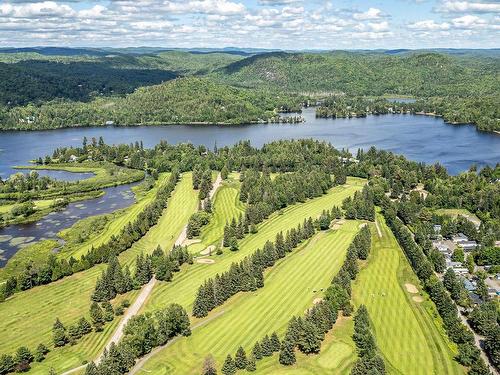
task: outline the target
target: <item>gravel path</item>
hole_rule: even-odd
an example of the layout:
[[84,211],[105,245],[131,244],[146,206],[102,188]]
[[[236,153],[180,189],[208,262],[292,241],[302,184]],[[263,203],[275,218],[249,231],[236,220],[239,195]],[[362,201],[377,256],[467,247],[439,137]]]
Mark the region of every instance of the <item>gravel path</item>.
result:
[[[127,310],[118,326],[112,336],[109,340],[105,348],[108,350],[113,342],[118,343],[122,337],[124,328],[132,316],[137,314],[152,291],[156,282],[156,280],[154,276],[142,289],[139,295],[132,305]],[[221,185],[222,181],[221,174],[219,173],[209,194],[210,200],[214,197],[217,190]],[[187,239],[187,223],[174,244],[179,247]],[[84,369],[87,365],[83,365],[63,373],[62,375],[68,375]],[[156,349],[139,361],[136,366],[144,360],[144,362],[155,352],[164,347],[161,347]],[[210,319],[192,327],[193,329],[207,323],[224,312],[221,312]],[[100,362],[102,354],[96,359],[96,363]],[[166,344],[167,345],[172,343],[177,339],[175,339]],[[134,373],[135,366],[130,373]]]

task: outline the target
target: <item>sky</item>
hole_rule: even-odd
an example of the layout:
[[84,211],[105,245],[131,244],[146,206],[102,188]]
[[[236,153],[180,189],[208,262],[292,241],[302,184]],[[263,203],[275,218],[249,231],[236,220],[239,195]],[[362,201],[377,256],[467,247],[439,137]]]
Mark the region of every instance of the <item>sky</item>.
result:
[[500,0],[380,0],[376,1],[354,0],[322,1],[314,0],[90,0],[0,0],[0,47],[50,46],[93,47],[125,47],[148,46],[172,48],[220,48],[229,46],[295,50],[430,48],[500,48]]

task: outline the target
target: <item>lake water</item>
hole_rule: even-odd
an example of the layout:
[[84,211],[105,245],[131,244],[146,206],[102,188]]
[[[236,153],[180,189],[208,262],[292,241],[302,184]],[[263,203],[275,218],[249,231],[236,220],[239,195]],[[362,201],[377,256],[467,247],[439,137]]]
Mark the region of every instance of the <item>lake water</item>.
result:
[[[338,148],[346,148],[355,153],[358,148],[366,149],[372,146],[405,155],[409,159],[429,163],[441,162],[453,175],[466,170],[473,164],[480,166],[493,165],[500,162],[500,138],[498,134],[480,132],[470,125],[455,126],[445,124],[441,118],[411,115],[387,115],[348,119],[317,119],[313,108],[308,108],[301,113],[307,122],[299,124],[265,124],[230,126],[190,125],[119,127],[72,128],[46,131],[24,132],[0,132],[0,177],[5,178],[16,172],[11,166],[25,165],[31,160],[51,154],[55,148],[81,145],[84,135],[89,139],[102,136],[109,145],[142,141],[146,147],[155,146],[161,139],[171,143],[188,142],[209,147],[231,145],[241,140],[249,140],[255,146],[281,139],[313,138],[327,141]],[[78,220],[89,216],[106,213],[129,206],[135,200],[129,186],[119,186],[107,189],[104,197],[71,204],[63,211],[53,213],[36,223],[11,226],[0,230],[0,262],[0,266],[21,247],[44,238],[56,238],[57,232],[72,225]],[[72,180],[91,177],[87,174],[74,174],[66,172],[45,171],[39,173],[61,179]]]
[[3,267],[8,259],[14,255],[20,248],[44,239],[57,239],[57,233],[63,229],[70,227],[79,220],[91,216],[109,213],[119,209],[127,207],[135,201],[135,196],[131,189],[135,184],[123,185],[104,189],[105,195],[101,197],[78,202],[70,203],[64,210],[53,212],[36,222],[25,224],[12,225],[4,228],[0,228],[0,267]]

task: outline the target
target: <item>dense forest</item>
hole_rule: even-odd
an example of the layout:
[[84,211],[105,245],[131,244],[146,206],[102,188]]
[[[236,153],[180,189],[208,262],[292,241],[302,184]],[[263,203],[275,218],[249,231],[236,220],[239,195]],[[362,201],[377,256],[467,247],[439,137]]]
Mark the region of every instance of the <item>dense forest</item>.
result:
[[[290,95],[300,95],[314,100],[327,98],[332,95],[345,95],[348,101],[358,96],[364,100],[386,96],[410,96],[420,99],[410,110],[416,112],[423,111],[443,116],[446,121],[454,123],[474,123],[482,130],[492,131],[500,129],[498,109],[500,105],[499,78],[500,65],[496,56],[470,53],[461,55],[423,51],[394,54],[367,52],[290,53],[278,52],[257,54],[247,57],[226,53],[194,53],[175,51],[135,54],[118,53],[106,55],[101,52],[89,55],[77,54],[68,56],[46,55],[28,51],[20,53],[0,53],[0,110],[0,129],[41,129],[83,125],[101,125],[107,120],[123,124],[216,123],[236,124],[272,120],[272,110],[299,109],[301,100]],[[179,76],[204,76],[207,80],[191,80],[189,85],[163,85],[139,89],[136,93],[123,97],[137,88],[161,83]],[[340,110],[335,117],[347,117]],[[202,104],[193,107],[192,102]],[[188,100],[186,105],[179,102]]]
[[0,126],[6,129],[48,129],[75,126],[103,125],[108,122],[117,125],[151,125],[197,123],[218,124],[234,124],[279,121],[278,110],[300,109],[300,97],[262,91],[236,88],[201,78],[190,77],[177,79],[155,86],[143,87],[124,97],[108,97],[98,98],[90,102],[75,102],[64,100],[54,100],[38,106],[30,105],[9,110],[0,108]]

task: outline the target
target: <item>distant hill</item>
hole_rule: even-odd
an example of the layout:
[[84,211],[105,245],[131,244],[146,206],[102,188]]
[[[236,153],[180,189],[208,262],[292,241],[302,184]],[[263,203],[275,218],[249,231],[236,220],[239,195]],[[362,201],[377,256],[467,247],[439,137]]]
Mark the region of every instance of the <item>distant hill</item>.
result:
[[499,89],[500,60],[487,58],[459,57],[429,52],[415,52],[400,54],[373,53],[367,52],[294,53],[278,52],[255,55],[230,64],[217,73],[218,78],[229,84],[245,87],[257,87],[278,88],[296,92],[340,92],[352,95],[378,95],[391,94],[421,96],[436,96],[453,95],[460,96],[497,94]]
[[0,104],[21,105],[32,102],[37,103],[58,98],[64,98],[73,100],[84,101],[90,100],[94,96],[101,95],[122,94],[131,92],[137,87],[155,84],[175,78],[176,74],[167,70],[153,69],[117,69],[107,64],[96,62],[80,62],[60,63],[48,61],[22,61],[14,64],[0,63]]

